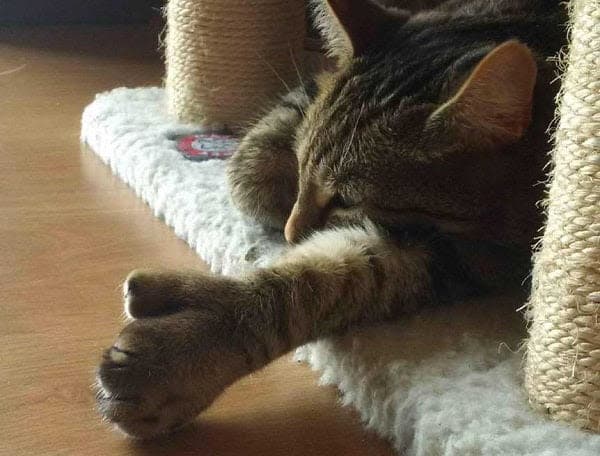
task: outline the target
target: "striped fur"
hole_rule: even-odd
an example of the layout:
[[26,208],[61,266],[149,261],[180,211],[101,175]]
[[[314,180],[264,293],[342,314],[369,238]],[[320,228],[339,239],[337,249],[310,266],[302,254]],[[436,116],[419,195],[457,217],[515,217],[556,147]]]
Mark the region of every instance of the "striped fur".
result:
[[[295,245],[272,266],[237,279],[195,273],[133,272],[124,284],[128,315],[133,319],[106,353],[98,370],[98,402],[101,413],[129,435],[144,438],[171,431],[194,418],[231,383],[301,344],[325,336],[342,333],[352,326],[377,322],[415,311],[426,304],[435,305],[474,295],[501,293],[520,285],[529,268],[529,247],[541,219],[536,207],[548,144],[546,131],[553,109],[553,69],[545,58],[556,53],[563,41],[558,2],[536,0],[386,2],[400,9],[378,11],[376,21],[352,21],[352,11],[365,5],[359,0],[314,1],[317,22],[327,38],[329,51],[338,58],[338,68],[287,95],[249,131],[229,166],[230,195],[240,210],[273,228],[285,230],[287,236],[300,234]],[[522,137],[509,139],[471,127],[487,117],[485,111],[462,124],[437,114],[453,104],[480,64],[508,40],[518,40],[534,52],[538,68],[532,120]],[[523,44],[512,44],[526,57]]]

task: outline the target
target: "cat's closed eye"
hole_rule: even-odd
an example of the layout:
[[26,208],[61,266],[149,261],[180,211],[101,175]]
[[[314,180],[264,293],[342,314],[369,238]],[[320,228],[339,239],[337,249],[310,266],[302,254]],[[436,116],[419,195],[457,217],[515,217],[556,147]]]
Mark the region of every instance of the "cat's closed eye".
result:
[[331,199],[329,203],[330,209],[346,209],[354,207],[356,204],[351,201],[348,199],[343,197],[338,193],[336,193]]

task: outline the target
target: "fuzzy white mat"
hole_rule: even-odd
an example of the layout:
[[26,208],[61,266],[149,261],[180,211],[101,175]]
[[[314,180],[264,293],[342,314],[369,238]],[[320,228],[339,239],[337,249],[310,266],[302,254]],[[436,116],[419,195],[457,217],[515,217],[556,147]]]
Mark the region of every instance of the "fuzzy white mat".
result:
[[[517,299],[492,302],[470,302],[451,308],[426,311],[421,315],[393,324],[356,331],[340,339],[325,340],[298,349],[297,359],[306,361],[322,372],[323,383],[338,385],[344,402],[356,408],[367,426],[390,440],[401,454],[429,456],[442,455],[567,455],[600,456],[600,437],[548,421],[530,411],[521,386],[521,353],[516,353],[523,335],[520,317],[514,310],[522,304]],[[216,273],[235,274],[245,269],[266,264],[285,248],[281,234],[267,231],[242,217],[232,206],[228,198],[223,161],[191,162],[181,157],[175,148],[174,135],[199,131],[195,126],[177,124],[166,115],[162,88],[118,89],[99,95],[82,116],[82,139],[174,230],[176,234],[188,242]]]

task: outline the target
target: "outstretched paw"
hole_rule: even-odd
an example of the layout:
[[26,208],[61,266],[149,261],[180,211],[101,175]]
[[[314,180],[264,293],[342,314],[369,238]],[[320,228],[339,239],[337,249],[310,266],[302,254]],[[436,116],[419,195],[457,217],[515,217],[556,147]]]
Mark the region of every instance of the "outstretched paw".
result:
[[[188,297],[187,278],[173,273],[133,272],[124,284],[126,313],[135,320],[125,327],[112,347],[105,351],[97,372],[97,404],[103,416],[132,437],[148,438],[169,432],[191,421],[205,408],[231,383],[248,372],[247,355],[239,338],[240,330],[226,312],[215,311],[214,303],[208,306],[202,305],[203,296],[196,294]],[[203,276],[195,276],[196,283]],[[193,299],[196,305],[190,305]]]

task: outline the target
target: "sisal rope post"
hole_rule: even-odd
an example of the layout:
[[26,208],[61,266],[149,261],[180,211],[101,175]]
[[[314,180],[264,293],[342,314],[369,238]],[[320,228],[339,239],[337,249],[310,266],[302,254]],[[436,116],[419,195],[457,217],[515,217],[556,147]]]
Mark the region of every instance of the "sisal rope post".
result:
[[166,77],[165,81],[169,111],[181,121],[199,123],[207,127],[224,126],[237,126],[257,117],[257,112],[266,106],[268,100],[285,89],[286,84],[298,85],[297,65],[302,53],[305,34],[305,2],[301,0],[170,0],[167,7],[166,64]]
[[559,118],[552,157],[554,167],[548,192],[547,225],[539,249],[534,256],[533,285],[529,306],[530,330],[525,369],[525,384],[534,407],[547,413],[554,419],[567,421],[579,427],[600,432],[600,0],[572,0],[570,7],[570,47],[566,61],[558,107]]

